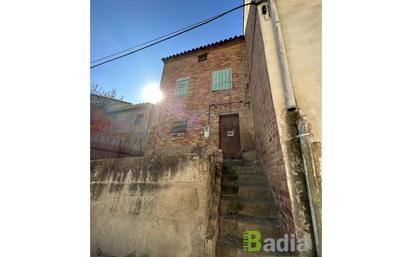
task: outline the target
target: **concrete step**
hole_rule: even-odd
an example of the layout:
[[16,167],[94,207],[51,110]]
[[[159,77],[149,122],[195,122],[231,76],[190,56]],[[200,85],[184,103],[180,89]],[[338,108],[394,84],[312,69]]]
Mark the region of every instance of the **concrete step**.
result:
[[220,235],[223,237],[229,237],[242,239],[244,231],[251,230],[257,230],[261,232],[262,238],[267,238],[269,237],[274,238],[278,238],[283,237],[283,233],[280,222],[279,218],[261,218],[245,215],[220,215]]
[[269,187],[264,185],[254,184],[248,184],[250,185],[244,184],[240,184],[238,190],[237,188],[239,197],[244,198],[250,199],[263,200],[272,199],[272,196]]
[[237,178],[238,184],[249,184],[252,182],[256,183],[257,184],[267,184],[267,182],[266,177],[262,174],[258,174],[254,173],[254,174],[249,173],[247,174],[241,174],[237,175]]
[[220,207],[220,214],[237,214],[246,215],[264,218],[278,218],[279,212],[274,204],[274,202],[270,200],[253,200],[245,198],[241,198],[234,196],[223,196],[221,200]]
[[236,159],[224,159],[223,161],[223,165],[226,166],[253,166],[259,164],[259,161],[255,160],[255,161],[246,160]]
[[223,196],[237,196],[239,191],[239,187],[222,186],[222,191],[221,189],[222,195]]
[[247,252],[243,250],[243,242],[241,239],[228,237],[219,237],[217,244],[217,257],[252,257],[275,256],[297,256],[296,253],[284,252],[264,252],[263,249],[259,252]]
[[220,236],[218,240],[217,253],[217,257],[246,256],[267,256],[272,253],[261,252],[257,253],[245,252],[243,249],[243,233],[248,230],[258,230],[261,234],[262,238],[279,238],[283,237],[283,230],[281,225],[280,214],[275,205],[270,187],[268,186],[265,173],[258,163],[249,161],[231,160],[225,160],[222,176],[222,197],[220,203],[220,215],[219,220],[220,232]]
[[222,181],[222,187],[239,187],[238,181],[236,180],[229,180],[224,177]]
[[227,173],[228,172],[231,172],[237,174],[264,174],[263,168],[262,170],[260,167],[261,166],[254,165],[250,165],[248,166],[234,166],[226,168]]
[[243,243],[242,239],[237,238],[225,237],[219,237],[217,245],[217,257],[252,257],[267,256],[267,253],[261,252],[245,252],[243,249]]
[[225,178],[227,177],[223,177],[222,184],[224,186],[230,186],[235,187],[245,185],[258,185],[264,187],[268,187],[268,185],[265,177],[261,176],[248,176],[244,177],[240,176],[239,179],[234,179],[236,180],[230,179]]

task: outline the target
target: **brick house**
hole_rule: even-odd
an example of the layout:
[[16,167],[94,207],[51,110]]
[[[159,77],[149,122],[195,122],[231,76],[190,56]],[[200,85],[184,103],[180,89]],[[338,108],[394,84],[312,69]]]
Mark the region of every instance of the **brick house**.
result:
[[[259,160],[252,165],[261,165],[270,196],[268,201],[257,201],[260,205],[267,204],[267,208],[274,204],[279,211],[282,232],[306,239],[312,244],[311,251],[307,256],[321,256],[322,235],[321,162],[321,4],[321,0],[296,1],[277,1],[272,0],[262,2],[256,6],[248,6],[244,7],[243,24],[244,36],[238,36],[195,48],[163,58],[164,65],[160,87],[165,99],[149,108],[133,107],[124,103],[116,103],[106,113],[124,123],[133,121],[136,110],[142,111],[148,117],[143,136],[148,139],[143,153],[149,157],[153,153],[193,153],[200,154],[204,157],[221,148],[225,159],[240,158],[246,157]],[[222,228],[241,223],[224,223],[224,219],[216,223]],[[262,189],[262,185],[258,183],[257,188]],[[245,4],[252,0],[244,0]]]
[[134,105],[128,102],[91,94],[91,133],[90,137],[91,155],[91,159],[97,159],[112,158],[142,155],[146,144],[149,127],[151,121],[150,116],[153,104],[138,104]]
[[156,111],[148,148],[152,151],[179,151],[183,152],[204,151],[214,151],[222,148],[224,158],[238,158],[244,153],[254,149],[254,132],[250,104],[248,100],[245,76],[246,72],[246,53],[244,36],[238,36],[163,58],[164,66],[160,88],[165,96],[162,102],[155,107]]
[[[321,152],[322,136],[321,115],[321,0],[297,1],[277,1],[271,0],[262,2],[256,6],[251,5],[244,8],[243,19],[243,31],[244,35],[203,46],[164,58],[164,67],[160,86],[166,97],[164,101],[156,107],[156,116],[148,147],[155,151],[175,151],[179,149],[188,152],[203,148],[212,151],[222,149],[225,158],[239,158],[243,153],[253,150],[264,170],[275,204],[279,208],[285,232],[294,233],[311,241],[316,255],[321,256],[322,227],[321,212]],[[243,0],[247,4],[253,0]]]

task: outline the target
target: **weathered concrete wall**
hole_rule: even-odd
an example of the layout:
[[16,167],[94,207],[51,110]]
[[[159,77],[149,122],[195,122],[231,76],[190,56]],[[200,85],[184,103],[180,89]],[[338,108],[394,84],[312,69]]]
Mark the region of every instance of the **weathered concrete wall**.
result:
[[192,160],[190,156],[178,155],[173,156],[154,156],[144,159],[140,157],[91,161],[91,256],[143,257],[204,257],[205,242],[208,218],[208,203],[210,196],[210,178],[209,165],[207,161],[199,159]]

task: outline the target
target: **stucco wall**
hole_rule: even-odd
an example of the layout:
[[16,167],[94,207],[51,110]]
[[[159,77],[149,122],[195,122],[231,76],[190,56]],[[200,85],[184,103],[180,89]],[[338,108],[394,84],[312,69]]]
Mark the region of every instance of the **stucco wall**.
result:
[[91,256],[142,257],[199,257],[204,256],[207,219],[207,210],[210,179],[208,162],[200,159],[193,160],[190,156],[177,155],[173,156],[154,156],[144,159],[140,157],[91,161]]
[[322,45],[321,41],[322,29],[322,4],[321,0],[277,0],[276,3],[278,9],[279,15],[285,47],[297,103],[301,115],[305,117],[311,126],[311,132],[314,141],[322,141],[322,90],[321,86],[322,72]]

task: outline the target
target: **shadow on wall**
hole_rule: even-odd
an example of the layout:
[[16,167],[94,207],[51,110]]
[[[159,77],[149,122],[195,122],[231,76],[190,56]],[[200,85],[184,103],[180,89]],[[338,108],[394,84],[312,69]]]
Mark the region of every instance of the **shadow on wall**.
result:
[[160,156],[122,158],[91,161],[91,256],[141,257],[188,256],[198,256],[198,253],[203,252],[206,232],[207,210],[210,178],[208,161],[201,159],[194,159],[189,155],[164,155]]

